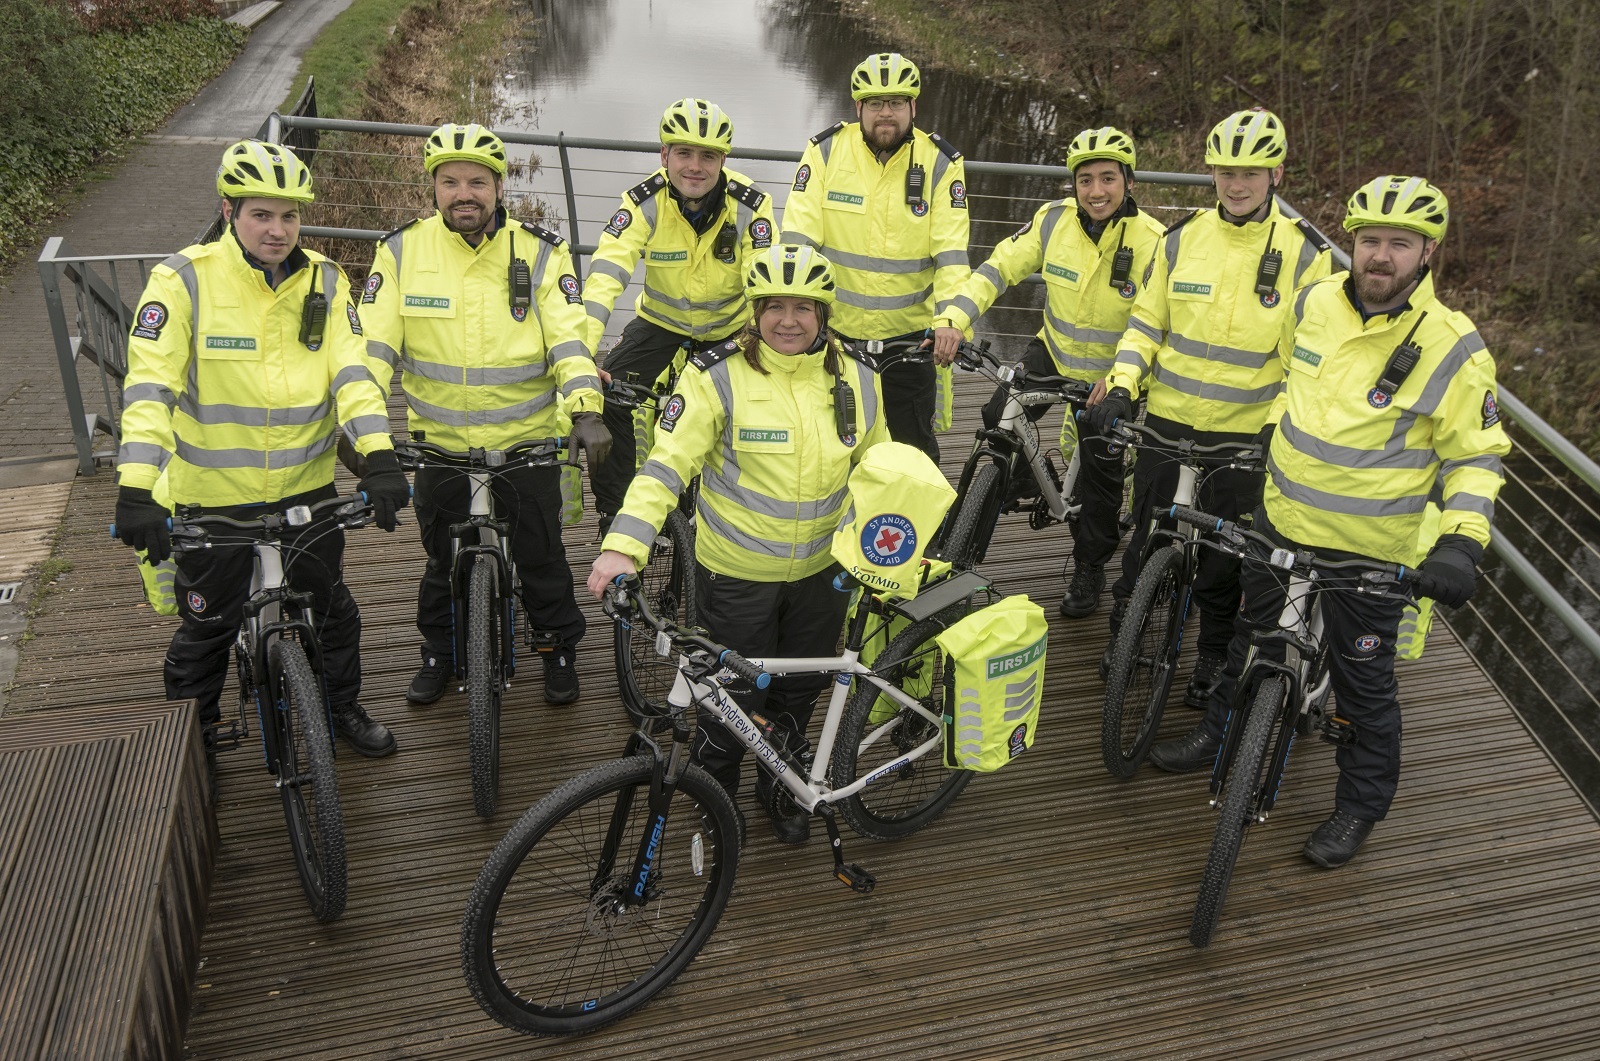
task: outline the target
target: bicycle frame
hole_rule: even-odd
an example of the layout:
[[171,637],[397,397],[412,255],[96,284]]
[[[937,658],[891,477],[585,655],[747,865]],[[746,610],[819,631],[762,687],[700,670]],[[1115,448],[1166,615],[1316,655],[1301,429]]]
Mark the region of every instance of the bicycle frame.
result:
[[[980,460],[987,458],[996,462],[1002,469],[1002,497],[1024,471],[1038,486],[1044,510],[1052,522],[1064,522],[1077,511],[1068,502],[1080,468],[1081,447],[1075,447],[1059,485],[1053,474],[1044,448],[1041,444],[1037,425],[1025,415],[1028,408],[1072,403],[1056,391],[1013,391],[1008,392],[1000,418],[995,427],[983,429],[962,471],[957,487],[958,496],[964,497]],[[999,378],[1008,383],[1014,378],[1010,369],[1001,368]]]
[[[487,556],[495,566],[497,596],[501,612],[499,626],[502,667],[502,687],[515,673],[515,621],[514,588],[516,584],[515,564],[504,544],[509,535],[509,525],[496,515],[491,471],[472,467],[460,472],[468,480],[470,492],[468,520],[449,527],[452,547],[451,576],[454,652],[457,677],[464,677],[467,657],[466,598],[469,575],[477,556]],[[477,540],[473,543],[464,541],[470,534]]]
[[[261,729],[265,769],[274,773],[280,755],[276,726],[268,725],[266,697],[257,676],[267,674],[267,658],[272,642],[287,635],[298,639],[319,682],[322,676],[321,652],[314,631],[311,593],[293,591],[287,586],[280,543],[274,541],[255,542],[250,588],[237,641],[240,659],[250,670],[240,683],[240,697],[253,696]],[[283,613],[286,604],[292,612],[286,620]],[[248,734],[244,728],[238,736]]]

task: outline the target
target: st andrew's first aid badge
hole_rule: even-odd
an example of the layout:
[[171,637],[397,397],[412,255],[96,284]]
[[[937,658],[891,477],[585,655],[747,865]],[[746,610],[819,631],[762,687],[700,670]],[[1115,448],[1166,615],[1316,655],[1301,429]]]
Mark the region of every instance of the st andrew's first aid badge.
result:
[[895,567],[905,562],[916,552],[916,531],[910,520],[900,515],[887,513],[868,519],[861,532],[860,543],[863,554],[867,560],[880,567]]
[[673,394],[667,402],[658,425],[659,429],[670,434],[674,429],[685,408],[685,403],[681,394]]
[[136,324],[132,331],[133,337],[149,340],[158,340],[161,331],[168,319],[168,311],[164,304],[158,301],[146,302],[139,310],[136,319]]

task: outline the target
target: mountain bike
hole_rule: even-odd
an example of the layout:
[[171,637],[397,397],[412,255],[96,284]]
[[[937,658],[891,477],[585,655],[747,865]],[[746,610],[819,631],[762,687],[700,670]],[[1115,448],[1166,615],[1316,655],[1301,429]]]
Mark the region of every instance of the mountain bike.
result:
[[338,919],[346,906],[347,876],[343,818],[334,758],[329,707],[325,699],[311,593],[291,590],[285,578],[285,552],[294,553],[297,547],[284,541],[331,513],[324,533],[369,524],[372,510],[361,494],[297,506],[250,521],[179,508],[172,520],[171,539],[174,553],[247,546],[255,551],[250,586],[235,647],[240,704],[238,717],[208,727],[207,752],[235,747],[249,734],[245,707],[253,702],[260,726],[264,762],[280,797],[299,878],[314,916],[325,923]]
[[[1258,532],[1205,513],[1174,506],[1168,514],[1179,523],[1205,531],[1199,545],[1253,562],[1263,563],[1286,573],[1285,598],[1276,629],[1252,631],[1250,648],[1235,691],[1210,783],[1211,803],[1219,812],[1188,935],[1193,946],[1206,947],[1214,934],[1247,828],[1265,821],[1274,806],[1293,743],[1298,736],[1315,736],[1334,744],[1351,744],[1355,735],[1352,725],[1326,709],[1331,680],[1321,607],[1323,593],[1350,592],[1411,602],[1416,594],[1427,596],[1432,586],[1416,569],[1364,559],[1322,560],[1312,550],[1283,548]],[[1281,646],[1286,658],[1280,662],[1261,653],[1266,645]]]
[[[1200,534],[1192,525],[1169,526],[1160,519],[1172,506],[1160,506],[1151,515],[1151,525],[1137,579],[1116,635],[1108,648],[1101,730],[1102,759],[1108,771],[1119,778],[1131,778],[1144,760],[1157,735],[1174,679],[1190,609],[1199,556],[1194,546]],[[1264,466],[1264,456],[1258,443],[1224,443],[1202,446],[1188,440],[1171,441],[1143,424],[1120,420],[1113,428],[1114,437],[1132,447],[1173,457],[1179,464],[1174,504],[1185,509],[1195,504],[1201,475],[1221,468],[1260,471]]]
[[[869,595],[850,623],[842,656],[748,660],[693,630],[656,615],[636,576],[627,576],[608,592],[605,607],[616,621],[639,625],[649,633],[660,656],[677,658],[677,679],[663,714],[642,721],[621,756],[568,780],[531,808],[495,847],[475,881],[462,926],[463,973],[484,1012],[508,1028],[535,1036],[587,1032],[616,1020],[645,1004],[687,967],[712,934],[732,892],[742,840],[742,821],[726,791],[689,757],[688,705],[715,715],[753,751],[758,767],[773,777],[773,797],[822,818],[828,832],[834,877],[858,893],[870,893],[877,879],[862,867],[844,862],[836,815],[842,815],[857,833],[875,839],[901,839],[932,823],[961,794],[972,774],[944,765],[946,659],[933,638],[971,610],[974,595],[988,590],[989,581],[970,571],[924,587],[912,600],[883,601]],[[786,735],[738,706],[729,689],[765,688],[772,674],[836,674],[814,759],[796,753]],[[869,616],[891,614],[911,622],[869,666],[858,661]]]
[[408,469],[443,468],[457,472],[471,482],[468,519],[450,526],[454,670],[468,696],[468,745],[474,808],[479,817],[492,818],[497,810],[500,784],[500,716],[502,696],[515,673],[517,573],[509,544],[510,526],[498,510],[491,481],[515,469],[554,466],[573,462],[562,454],[563,438],[529,439],[502,450],[473,449],[456,453],[425,441],[420,432],[393,448]]
[[986,342],[963,344],[956,364],[965,370],[981,372],[1006,388],[1007,393],[1000,419],[994,428],[980,428],[957,484],[957,494],[935,546],[940,556],[962,571],[983,560],[1001,514],[1026,511],[1031,529],[1037,531],[1057,523],[1075,523],[1081,506],[1071,499],[1080,466],[1080,449],[1075,449],[1061,473],[1040,442],[1037,424],[1026,415],[1029,408],[1066,404],[1070,418],[1082,412],[1092,391],[1092,383],[1056,375],[1030,373],[1021,363],[1002,366]]

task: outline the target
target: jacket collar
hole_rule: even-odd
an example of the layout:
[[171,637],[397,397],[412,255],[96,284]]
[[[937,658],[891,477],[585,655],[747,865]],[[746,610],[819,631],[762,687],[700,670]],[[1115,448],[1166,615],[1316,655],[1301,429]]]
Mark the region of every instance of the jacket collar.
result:
[[[235,253],[233,260],[242,263],[248,271],[260,277],[267,288],[275,291],[277,286],[272,283],[273,267],[261,261],[245,249],[238,239],[231,222],[225,231],[223,239],[232,246]],[[310,258],[297,242],[283,263],[286,273],[283,283],[287,284],[298,270],[310,264]]]

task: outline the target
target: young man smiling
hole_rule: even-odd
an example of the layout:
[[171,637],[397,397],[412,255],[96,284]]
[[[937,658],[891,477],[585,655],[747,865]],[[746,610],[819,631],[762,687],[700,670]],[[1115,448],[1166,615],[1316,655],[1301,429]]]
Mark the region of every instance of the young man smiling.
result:
[[[1066,164],[1072,172],[1074,196],[1045,203],[1025,225],[996,248],[987,262],[973,272],[934,326],[937,344],[955,344],[1004,291],[1036,271],[1043,275],[1047,296],[1042,327],[1022,358],[1029,372],[1052,373],[1094,383],[1101,392],[1142,280],[1164,231],[1159,222],[1139,209],[1131,194],[1137,154],[1131,137],[1113,127],[1080,131],[1066,149]],[[1076,619],[1094,613],[1104,586],[1104,567],[1116,548],[1123,480],[1121,452],[1112,453],[1106,439],[1094,434],[1082,439],[1079,492],[1083,505],[1074,535],[1075,576],[1061,606],[1062,614]],[[993,427],[1003,410],[1006,388],[1001,386],[983,409],[984,424]],[[1037,421],[1048,407],[1034,406],[1027,414]]]
[[[1325,560],[1363,559],[1419,567],[1422,594],[1456,607],[1471,598],[1509,445],[1499,417],[1493,360],[1469,318],[1438,301],[1429,265],[1447,229],[1448,205],[1444,194],[1423,178],[1384,175],[1364,185],[1350,198],[1343,227],[1354,234],[1352,269],[1301,290],[1285,323],[1285,346],[1292,350],[1286,387],[1271,408],[1269,473],[1255,528],[1288,549],[1308,548]],[[1307,839],[1305,858],[1328,869],[1346,863],[1390,807],[1399,779],[1401,715],[1393,664],[1403,601],[1350,592],[1323,592],[1321,598],[1330,670],[1340,717],[1351,722],[1353,740],[1338,747],[1335,810]],[[1274,628],[1285,598],[1280,572],[1263,564],[1244,565],[1242,621],[1205,719],[1187,736],[1157,746],[1163,768],[1176,771],[1204,769],[1215,758],[1236,679],[1242,670],[1250,629]],[[1420,564],[1414,546],[1435,483],[1442,485],[1441,535]]]
[[[661,169],[626,192],[599,239],[584,291],[589,351],[595,354],[613,308],[641,257],[645,263],[644,287],[636,303],[636,315],[604,360],[605,377],[632,373],[646,383],[656,380],[685,345],[706,351],[736,333],[750,317],[743,282],[754,254],[771,247],[776,231],[771,199],[745,176],[723,166],[733,141],[733,124],[721,108],[703,99],[684,98],[668,106],[659,124]],[[604,413],[615,444],[609,462],[594,471],[591,481],[603,533],[620,507],[638,461],[630,410],[616,407]]]
[[[1283,385],[1288,349],[1282,346],[1282,325],[1297,289],[1328,274],[1332,263],[1326,244],[1309,223],[1291,220],[1280,211],[1273,194],[1283,176],[1288,146],[1281,122],[1271,111],[1240,110],[1216,125],[1207,138],[1205,160],[1212,169],[1218,207],[1193,213],[1169,229],[1146,273],[1107,381],[1107,395],[1089,411],[1090,429],[1103,434],[1115,420],[1133,416],[1135,396],[1148,387],[1147,424],[1166,437],[1205,445],[1252,441],[1264,427],[1267,412]],[[1230,640],[1239,597],[1238,564],[1213,551],[1202,551],[1194,593],[1202,611],[1198,641],[1199,658],[1185,698],[1191,706],[1204,709]],[[1136,526],[1125,551],[1111,619],[1113,636],[1135,584],[1153,507],[1171,505],[1180,466],[1176,459],[1146,450],[1136,461],[1132,505]],[[1203,477],[1197,504],[1206,511],[1231,520],[1251,511],[1260,500],[1263,474],[1216,467]]]

